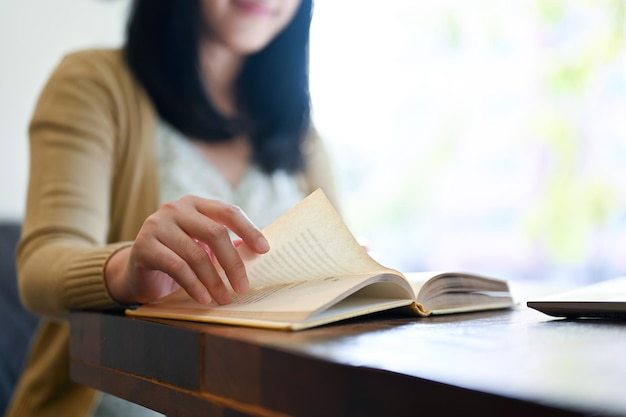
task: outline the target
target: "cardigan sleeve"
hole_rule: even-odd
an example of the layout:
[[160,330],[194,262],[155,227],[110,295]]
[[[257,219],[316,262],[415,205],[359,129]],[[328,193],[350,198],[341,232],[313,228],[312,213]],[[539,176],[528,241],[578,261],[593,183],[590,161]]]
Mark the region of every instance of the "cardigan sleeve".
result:
[[30,309],[43,315],[62,316],[70,309],[92,308],[103,309],[119,306],[109,296],[103,278],[104,266],[108,258],[127,243],[107,244],[115,160],[115,115],[113,94],[105,81],[106,66],[78,53],[65,58],[52,75],[41,95],[30,124],[30,173],[26,212],[22,237],[18,250],[18,269],[20,293],[24,304]]

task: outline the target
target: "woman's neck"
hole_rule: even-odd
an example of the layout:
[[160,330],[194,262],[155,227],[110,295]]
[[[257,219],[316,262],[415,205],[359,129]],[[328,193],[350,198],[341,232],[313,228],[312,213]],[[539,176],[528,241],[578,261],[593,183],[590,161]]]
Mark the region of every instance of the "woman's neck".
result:
[[[221,113],[227,116],[236,116],[238,112],[235,96],[235,84],[243,63],[244,57],[236,54],[226,47],[216,42],[206,40],[201,43],[201,65],[203,72],[203,80],[205,87],[215,106]],[[216,143],[208,143],[200,141],[194,142],[197,148],[217,169],[232,188],[236,188],[249,169],[252,151],[252,147],[247,137],[234,137],[231,141]]]
[[209,40],[205,40],[201,44],[200,57],[204,83],[210,97],[219,111],[226,115],[234,116],[237,112],[235,98],[235,84],[242,67],[244,60],[242,56],[235,53],[225,46],[217,42]]

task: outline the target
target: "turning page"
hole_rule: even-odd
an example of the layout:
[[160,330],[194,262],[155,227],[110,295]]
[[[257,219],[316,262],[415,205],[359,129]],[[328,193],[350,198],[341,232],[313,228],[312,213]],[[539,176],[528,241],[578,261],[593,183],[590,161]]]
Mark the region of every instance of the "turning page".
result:
[[262,255],[256,255],[245,245],[239,246],[239,252],[246,265],[246,269],[250,283],[250,288],[255,288],[278,284],[329,278],[337,276],[362,275],[372,275],[386,273],[401,274],[397,271],[382,266],[369,256],[358,243],[323,192],[319,188],[262,231],[270,243],[271,251]]

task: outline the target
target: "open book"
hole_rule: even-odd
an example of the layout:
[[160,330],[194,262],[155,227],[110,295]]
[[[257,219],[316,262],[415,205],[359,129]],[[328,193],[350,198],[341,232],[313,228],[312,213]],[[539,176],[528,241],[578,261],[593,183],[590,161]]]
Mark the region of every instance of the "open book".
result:
[[560,317],[578,318],[581,317],[626,319],[626,276],[600,282],[568,291],[531,301],[527,301],[527,306],[543,312],[549,315]]
[[202,305],[194,301],[182,289],[156,301],[126,311],[128,315],[154,317],[290,330],[299,330],[385,310],[400,308],[420,316],[512,307],[513,301],[505,281],[464,273],[416,273],[404,275],[398,271],[383,266],[370,257],[355,239],[322,191],[318,189],[262,231],[272,247],[268,253],[256,256],[245,244],[237,248],[245,263],[251,289],[244,294],[233,293],[233,303],[226,305]]

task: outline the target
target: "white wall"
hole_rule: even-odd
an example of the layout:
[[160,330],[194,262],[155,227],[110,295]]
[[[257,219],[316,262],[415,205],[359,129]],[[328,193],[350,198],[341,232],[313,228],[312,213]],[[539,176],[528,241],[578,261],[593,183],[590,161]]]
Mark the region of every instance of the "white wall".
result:
[[122,43],[128,0],[1,0],[0,5],[0,219],[21,219],[24,211],[28,172],[28,149],[27,126],[40,90],[62,55],[76,49],[94,46],[117,46]]

